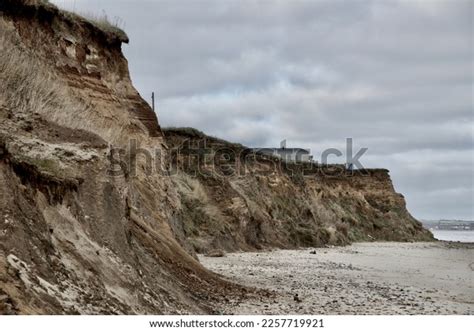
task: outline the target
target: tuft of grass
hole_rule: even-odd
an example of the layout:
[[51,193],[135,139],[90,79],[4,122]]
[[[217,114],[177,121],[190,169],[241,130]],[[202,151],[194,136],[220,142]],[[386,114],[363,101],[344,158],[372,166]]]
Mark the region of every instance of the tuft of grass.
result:
[[29,158],[28,160],[27,158],[27,163],[31,164],[37,168],[40,172],[47,173],[51,175],[59,175],[63,173],[63,172],[58,163],[53,160],[49,159],[35,159]]
[[2,99],[6,108],[12,110],[15,115],[20,116],[27,113],[36,113],[48,115],[52,120],[58,114],[65,111],[63,109],[72,109],[77,113],[82,112],[85,107],[72,100],[65,85],[60,82],[51,70],[45,65],[30,51],[21,46],[21,44],[14,33],[8,30],[7,27],[0,23],[0,84],[2,87],[0,91],[0,99]]
[[30,6],[37,8],[42,8],[49,12],[72,22],[84,22],[89,24],[108,35],[118,39],[123,42],[128,42],[128,35],[122,30],[125,26],[124,20],[118,17],[109,18],[104,10],[101,15],[99,15],[92,13],[81,13],[59,8],[48,0],[36,0],[31,3],[24,1],[23,5]]
[[198,140],[199,139],[206,139],[210,145],[221,145],[227,147],[232,148],[237,151],[243,149],[248,148],[238,143],[234,143],[212,136],[210,136],[199,130],[191,127],[166,127],[162,129],[163,133],[168,136],[175,135]]
[[80,13],[78,14],[96,25],[101,28],[105,30],[123,30],[125,27],[125,21],[119,17],[117,16],[112,17],[114,18],[109,18],[109,17],[105,11],[103,11],[101,15],[100,15],[93,13]]
[[207,138],[208,136],[203,132],[197,129],[190,127],[165,127],[167,128],[162,128],[163,133],[171,133],[182,135],[186,135],[193,138]]
[[76,15],[84,19],[100,30],[110,34],[118,36],[122,40],[126,40],[129,38],[124,31],[125,25],[125,21],[121,18],[117,16],[110,18],[105,11],[102,11],[102,14],[98,14],[90,12],[75,13],[71,12],[74,15]]

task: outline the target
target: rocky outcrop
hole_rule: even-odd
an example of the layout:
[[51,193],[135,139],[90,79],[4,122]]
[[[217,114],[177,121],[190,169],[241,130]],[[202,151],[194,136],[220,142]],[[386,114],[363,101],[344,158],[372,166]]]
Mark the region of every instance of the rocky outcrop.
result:
[[365,171],[346,171],[344,167],[335,165],[324,167],[307,164],[288,164],[254,153],[244,147],[207,136],[193,129],[169,129],[164,131],[167,143],[172,150],[173,180],[180,194],[182,207],[179,214],[183,228],[184,235],[197,252],[206,252],[221,248],[228,250],[249,250],[268,247],[288,248],[305,246],[342,245],[357,241],[399,241],[432,240],[432,234],[407,212],[404,197],[394,190],[388,171],[384,169],[369,169]]

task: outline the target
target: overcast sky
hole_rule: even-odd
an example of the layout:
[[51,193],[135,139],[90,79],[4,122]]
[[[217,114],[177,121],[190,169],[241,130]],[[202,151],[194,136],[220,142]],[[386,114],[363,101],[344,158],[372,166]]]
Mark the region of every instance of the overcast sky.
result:
[[[351,1],[247,1],[207,0],[203,1],[75,0],[54,0],[61,7],[83,13],[107,14],[111,20],[119,16],[131,40],[124,50],[129,61],[133,82],[144,98],[149,100],[151,91],[157,92],[157,112],[161,126],[191,126],[215,136],[254,147],[278,146],[281,139],[287,139],[289,147],[310,148],[317,160],[324,149],[344,146],[346,137],[353,137],[355,148],[367,147],[368,151],[361,160],[366,167],[384,167],[390,169],[395,188],[406,197],[409,210],[419,219],[457,218],[474,220],[473,74],[473,1],[440,1],[416,0],[382,1],[355,0]],[[334,162],[343,163],[344,159],[333,158]]]

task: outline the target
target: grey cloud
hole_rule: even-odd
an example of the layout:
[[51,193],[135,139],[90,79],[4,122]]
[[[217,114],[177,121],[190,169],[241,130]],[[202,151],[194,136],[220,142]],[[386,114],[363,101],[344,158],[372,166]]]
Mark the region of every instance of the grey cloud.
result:
[[[217,136],[251,146],[273,146],[286,137],[291,145],[311,148],[317,156],[326,148],[335,147],[344,148],[345,137],[353,137],[356,146],[370,148],[363,162],[366,166],[390,168],[396,188],[406,196],[410,210],[419,218],[447,217],[473,219],[473,153],[473,2],[468,0],[446,1],[404,0],[370,1],[223,1],[215,0],[193,1],[167,1],[84,0],[76,2],[76,10],[84,12],[99,12],[105,10],[110,17],[120,16],[132,41],[124,49],[130,64],[132,80],[147,100],[152,90],[158,93],[158,117],[163,126],[192,126]],[[55,0],[59,4],[71,10],[74,0]]]

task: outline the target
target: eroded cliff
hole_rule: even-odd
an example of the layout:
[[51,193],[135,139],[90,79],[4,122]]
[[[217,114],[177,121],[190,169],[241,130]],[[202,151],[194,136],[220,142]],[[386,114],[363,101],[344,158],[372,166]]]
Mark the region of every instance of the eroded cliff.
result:
[[173,174],[172,179],[179,191],[182,208],[179,214],[184,235],[198,252],[206,252],[218,249],[233,250],[278,247],[284,248],[305,246],[342,245],[357,241],[399,241],[432,240],[432,234],[423,228],[421,223],[414,219],[407,210],[404,197],[394,190],[388,171],[384,169],[369,169],[365,171],[346,171],[343,166],[332,165],[324,167],[308,164],[287,164],[271,158],[256,154],[242,146],[209,137],[197,130],[185,129],[168,129],[164,131],[166,140],[172,151]]
[[229,284],[207,271],[174,239],[173,212],[180,203],[171,181],[159,171],[150,175],[142,172],[141,161],[137,161],[134,176],[130,176],[126,157],[119,154],[114,175],[110,175],[112,150],[120,148],[126,151],[129,140],[137,141],[140,148],[160,148],[164,141],[155,115],[131,84],[126,61],[121,52],[121,43],[127,41],[123,32],[98,26],[76,15],[61,11],[44,1],[2,1],[0,5],[0,149],[0,313],[200,313],[213,311],[213,302],[224,298],[227,293],[241,293],[240,288]]

